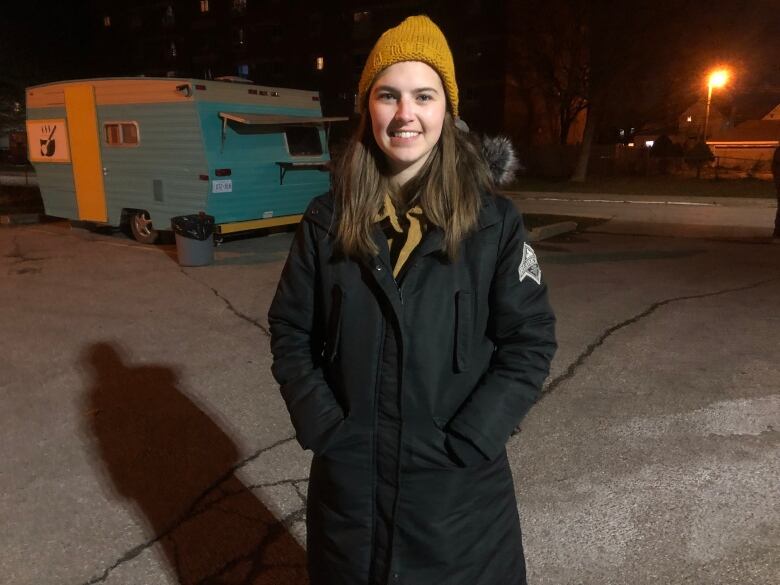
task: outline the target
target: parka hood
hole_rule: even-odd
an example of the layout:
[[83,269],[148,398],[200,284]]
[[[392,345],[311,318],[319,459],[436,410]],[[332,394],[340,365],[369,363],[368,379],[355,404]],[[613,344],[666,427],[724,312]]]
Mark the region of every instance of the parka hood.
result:
[[508,137],[499,135],[500,136],[483,136],[481,140],[481,145],[482,153],[490,169],[493,180],[496,186],[506,186],[514,180],[517,171],[522,169],[511,141]]

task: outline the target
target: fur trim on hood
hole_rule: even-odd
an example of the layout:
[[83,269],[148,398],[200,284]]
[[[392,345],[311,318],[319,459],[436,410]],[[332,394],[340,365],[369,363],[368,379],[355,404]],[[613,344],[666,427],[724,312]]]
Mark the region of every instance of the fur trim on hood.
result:
[[522,169],[510,139],[505,136],[495,136],[493,137],[483,136],[481,142],[482,153],[489,166],[494,183],[498,186],[506,186],[514,180],[517,171]]

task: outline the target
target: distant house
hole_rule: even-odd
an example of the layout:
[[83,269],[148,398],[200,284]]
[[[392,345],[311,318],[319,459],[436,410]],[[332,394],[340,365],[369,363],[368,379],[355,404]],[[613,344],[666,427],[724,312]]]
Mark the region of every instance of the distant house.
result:
[[[646,124],[630,137],[629,146],[640,148],[650,148],[661,135],[666,135],[675,143],[687,148],[702,139],[706,114],[706,100],[702,99],[690,105],[679,115],[674,123],[657,121]],[[707,132],[708,136],[731,126],[732,122],[729,117],[730,107],[714,101],[711,105]]]
[[772,121],[773,120],[779,120],[780,122],[780,102],[778,105],[774,107],[774,109],[767,114],[763,119]]
[[[708,141],[750,120],[780,120],[780,90],[766,90],[735,94],[724,97],[714,95],[711,104],[707,132]],[[649,146],[662,134],[668,135],[673,142],[689,147],[703,138],[706,115],[706,98],[702,97],[679,114],[674,124],[656,122],[647,124],[632,137],[636,147]]]
[[758,174],[768,173],[771,159],[774,151],[780,144],[780,93],[776,91],[744,95],[732,105],[731,117],[733,124],[718,131],[709,133],[707,142],[717,159],[718,166],[747,171]]
[[[674,141],[688,147],[703,138],[706,115],[706,100],[702,99],[689,106],[678,118],[678,131],[669,137]],[[729,106],[713,101],[710,108],[709,119],[707,126],[707,135],[711,136],[732,126],[733,122],[729,115]]]
[[734,127],[720,132],[707,141],[717,159],[717,165],[760,173],[768,171],[774,150],[780,146],[780,105],[762,120],[748,120]]

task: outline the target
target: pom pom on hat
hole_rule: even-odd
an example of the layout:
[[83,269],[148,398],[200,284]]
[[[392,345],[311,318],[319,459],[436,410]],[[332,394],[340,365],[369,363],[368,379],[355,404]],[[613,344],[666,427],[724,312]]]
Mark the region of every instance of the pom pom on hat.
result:
[[455,75],[454,61],[446,39],[438,26],[425,15],[409,17],[397,26],[384,32],[375,45],[368,57],[360,78],[358,93],[358,98],[361,110],[364,108],[365,96],[378,74],[391,65],[405,61],[417,61],[424,62],[437,71],[442,81],[452,113],[456,118],[458,114],[458,90]]

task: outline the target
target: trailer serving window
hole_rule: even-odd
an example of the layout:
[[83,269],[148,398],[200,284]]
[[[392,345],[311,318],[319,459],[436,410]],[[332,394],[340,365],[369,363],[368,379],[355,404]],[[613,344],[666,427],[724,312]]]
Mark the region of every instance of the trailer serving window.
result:
[[317,156],[322,155],[323,151],[318,127],[310,126],[297,126],[293,127],[285,127],[284,132],[288,151],[291,156]]
[[139,145],[139,130],[136,122],[109,122],[104,124],[104,129],[105,143],[110,146],[125,146],[134,147]]
[[[222,131],[221,140],[224,145],[228,123],[257,128],[270,127],[279,127],[283,129],[288,150],[291,156],[320,156],[324,153],[319,134],[320,125],[332,122],[348,121],[347,117],[294,116],[286,115],[228,112],[218,112],[222,122]],[[261,91],[262,95],[267,92]]]

